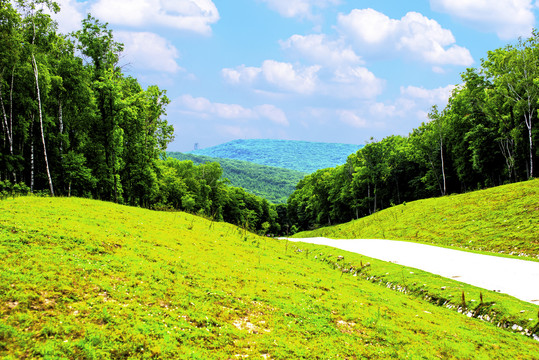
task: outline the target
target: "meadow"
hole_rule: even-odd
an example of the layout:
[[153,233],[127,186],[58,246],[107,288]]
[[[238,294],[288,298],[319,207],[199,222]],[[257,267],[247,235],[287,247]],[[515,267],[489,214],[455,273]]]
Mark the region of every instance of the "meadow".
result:
[[[538,332],[538,307],[502,294],[489,292],[419,271],[328,248],[261,237],[229,224],[214,222],[182,212],[158,212],[92,200],[72,198],[20,197],[0,201],[0,354],[3,359],[237,359],[246,358],[271,359],[357,359],[367,358],[443,359],[535,359],[539,357],[539,343],[523,333]],[[395,279],[408,285],[401,287]]]
[[375,238],[410,241],[491,254],[524,257],[530,260],[539,260],[539,179],[537,179],[463,194],[420,200],[391,207],[364,218],[347,223],[299,233],[294,237],[324,237],[344,239],[362,238],[369,239]]

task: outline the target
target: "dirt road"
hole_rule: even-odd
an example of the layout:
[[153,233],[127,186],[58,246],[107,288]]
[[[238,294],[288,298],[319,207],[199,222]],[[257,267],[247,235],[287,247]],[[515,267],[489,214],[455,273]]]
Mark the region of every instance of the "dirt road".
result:
[[508,294],[525,301],[539,305],[539,262],[536,262],[478,254],[428,245],[400,241],[386,240],[364,240],[360,239],[348,240],[336,240],[324,238],[305,238],[299,239],[289,238],[290,241],[297,241],[330,246],[340,249],[361,254],[370,257],[419,269],[489,290],[497,291]]

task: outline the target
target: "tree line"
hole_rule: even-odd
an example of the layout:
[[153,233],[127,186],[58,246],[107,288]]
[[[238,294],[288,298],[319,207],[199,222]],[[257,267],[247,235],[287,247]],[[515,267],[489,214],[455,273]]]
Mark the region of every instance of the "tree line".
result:
[[344,165],[333,168],[320,170],[308,176],[300,182],[288,201],[288,225],[295,231],[345,222],[370,214],[384,208],[409,201],[430,197],[458,193],[530,179],[536,175],[537,143],[537,111],[539,99],[539,35],[535,30],[529,39],[521,39],[515,44],[489,52],[479,68],[469,68],[461,75],[463,83],[455,88],[445,108],[441,110],[434,106],[428,116],[429,120],[406,136],[390,136],[379,141],[372,139],[366,146],[350,156]]
[[228,187],[219,164],[194,165],[192,161],[164,160],[167,145],[173,138],[173,129],[165,118],[169,101],[165,91],[153,86],[143,89],[136,79],[123,73],[120,62],[123,45],[115,40],[112,32],[107,25],[89,15],[82,22],[81,29],[67,35],[58,33],[57,25],[47,13],[60,11],[58,5],[50,0],[0,0],[0,111],[2,136],[0,146],[0,195],[32,192],[55,196],[79,196],[156,209],[177,209],[199,214],[212,219],[231,222],[252,231],[278,232],[277,214],[266,200],[247,193],[244,189]]
[[25,1],[17,0],[15,8],[10,0],[0,0],[0,103],[2,136],[0,159],[0,180],[25,184],[32,192],[45,190],[51,195],[71,195],[84,196],[136,205],[149,205],[151,191],[156,183],[156,161],[172,139],[173,129],[163,118],[168,100],[165,91],[153,85],[144,90],[136,79],[123,73],[119,61],[123,45],[115,41],[111,30],[90,15],[82,21],[82,29],[68,35],[58,34],[56,24],[44,10],[59,11],[58,5],[48,0]]

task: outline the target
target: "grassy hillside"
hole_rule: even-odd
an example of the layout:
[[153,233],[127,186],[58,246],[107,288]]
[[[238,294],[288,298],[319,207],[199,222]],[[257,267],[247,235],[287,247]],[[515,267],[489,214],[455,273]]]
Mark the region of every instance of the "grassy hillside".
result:
[[305,173],[293,170],[256,164],[251,162],[221,158],[214,158],[201,155],[187,154],[176,152],[168,152],[167,156],[181,160],[191,160],[194,164],[198,164],[210,162],[218,162],[223,170],[223,177],[229,179],[232,186],[241,187],[253,194],[264,198],[273,203],[285,203],[294,190],[297,184],[305,175]]
[[224,158],[248,161],[258,164],[294,170],[305,173],[311,173],[317,170],[325,168],[334,167],[345,163],[348,156],[360,149],[362,145],[341,144],[333,143],[323,143],[298,141],[260,139],[253,139],[251,140],[237,140],[209,148],[189,152],[196,155],[201,155],[219,158]]
[[379,238],[410,241],[482,251],[513,255],[529,256],[539,259],[539,179],[502,186],[465,194],[422,200],[396,206],[379,212],[371,216],[348,223],[297,234],[296,237],[308,237],[321,236],[333,238]]
[[[422,298],[439,299],[440,285],[466,295],[468,309],[476,308],[472,316],[483,317],[483,310],[494,308],[499,324],[516,322],[529,329],[537,323],[537,307],[497,293],[484,292],[485,304],[474,303],[479,289],[418,271],[327,248],[257,237],[225,223],[214,223],[183,213],[163,213],[83,199],[21,197],[0,201],[0,353],[3,359],[37,358],[54,359],[233,359],[237,358],[294,359],[378,358],[533,359],[539,357],[539,342],[450,309],[433,305]],[[379,273],[398,275],[422,287],[424,297],[405,295],[376,280]],[[356,264],[355,276],[338,270],[345,264]]]

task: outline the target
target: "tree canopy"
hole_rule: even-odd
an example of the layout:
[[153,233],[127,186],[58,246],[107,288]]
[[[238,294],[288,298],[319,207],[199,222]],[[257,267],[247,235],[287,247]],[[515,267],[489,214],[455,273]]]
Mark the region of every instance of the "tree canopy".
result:
[[532,37],[490,52],[482,61],[480,69],[469,68],[462,75],[462,84],[456,87],[444,109],[432,108],[428,120],[405,137],[399,136],[390,136],[379,141],[372,139],[366,146],[350,156],[344,165],[315,172],[301,181],[288,201],[289,226],[297,230],[305,230],[325,225],[345,222],[393,205],[423,198],[463,192],[530,179],[536,174],[535,164],[537,157],[537,117],[539,102],[539,33],[534,31]]

